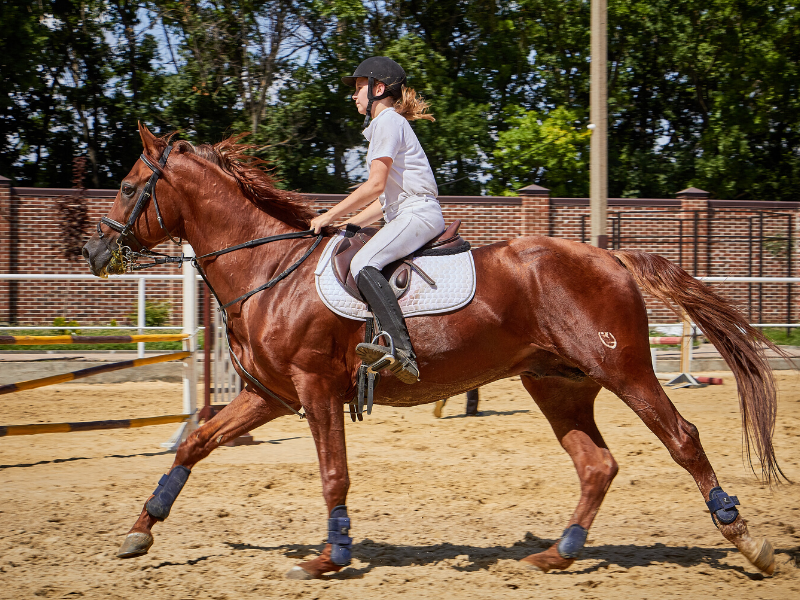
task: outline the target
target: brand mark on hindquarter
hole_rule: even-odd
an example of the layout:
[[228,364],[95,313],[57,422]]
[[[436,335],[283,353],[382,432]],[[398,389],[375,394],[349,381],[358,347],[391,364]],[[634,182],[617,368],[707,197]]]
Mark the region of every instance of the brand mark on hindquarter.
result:
[[598,332],[598,335],[602,343],[607,347],[611,349],[615,349],[617,345],[617,341],[613,334],[609,332]]

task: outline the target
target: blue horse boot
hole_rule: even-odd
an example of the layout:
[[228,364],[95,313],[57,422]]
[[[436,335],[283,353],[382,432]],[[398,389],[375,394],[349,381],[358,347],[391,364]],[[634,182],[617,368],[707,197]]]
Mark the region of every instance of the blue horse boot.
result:
[[718,527],[717,521],[723,524],[729,524],[733,522],[739,514],[736,506],[741,504],[736,496],[730,496],[723,491],[721,487],[714,487],[709,493],[709,499],[706,503],[711,513],[713,523]]
[[351,558],[352,539],[349,535],[350,525],[350,519],[347,515],[347,509],[345,505],[338,505],[332,510],[328,522],[328,535],[327,542],[331,544],[331,561],[338,566],[345,566],[350,564]]
[[145,508],[150,516],[160,521],[165,520],[169,514],[172,506],[182,489],[191,473],[189,469],[180,464],[172,469],[169,473],[162,476],[157,487],[153,493],[153,497],[147,501]]
[[559,542],[557,548],[559,554],[562,558],[569,559],[577,558],[585,543],[588,535],[588,531],[578,524],[574,524],[565,529]]

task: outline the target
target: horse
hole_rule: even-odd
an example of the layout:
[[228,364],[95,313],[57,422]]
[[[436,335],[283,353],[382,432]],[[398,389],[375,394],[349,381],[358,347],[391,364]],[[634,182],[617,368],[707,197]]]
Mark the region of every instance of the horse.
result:
[[[657,255],[631,250],[612,251],[561,239],[530,236],[473,249],[477,291],[465,307],[448,313],[410,318],[408,325],[420,366],[421,382],[408,386],[384,371],[374,403],[401,408],[430,403],[515,375],[548,420],[558,441],[573,461],[580,483],[580,499],[560,539],[546,550],[521,559],[522,565],[543,571],[568,569],[576,560],[618,467],[595,423],[594,400],[602,387],[617,395],[663,443],[676,463],[691,474],[719,532],[764,573],[771,574],[776,566],[770,541],[753,537],[737,506],[739,499],[724,492],[702,446],[697,428],[680,415],[657,379],[650,360],[648,321],[642,290],[688,314],[720,352],[734,374],[738,387],[747,459],[753,450],[769,484],[783,477],[772,444],[777,402],[774,382],[763,347],[775,348],[728,302],[674,264]],[[354,398],[359,363],[353,349],[364,338],[365,322],[340,317],[325,307],[316,293],[313,273],[324,246],[315,247],[308,230],[315,212],[299,194],[279,189],[265,167],[237,137],[208,146],[156,136],[139,124],[144,153],[123,180],[112,207],[82,251],[94,275],[121,270],[120,251],[144,253],[175,235],[187,240],[197,254],[196,264],[222,304],[229,304],[227,326],[232,354],[247,385],[231,403],[186,437],[178,448],[171,468],[148,499],[117,554],[123,558],[145,555],[153,543],[152,527],[165,518],[194,466],[220,445],[281,416],[304,413],[315,443],[329,521],[327,542],[319,556],[294,566],[286,576],[295,579],[320,578],[349,564],[351,543],[346,505],[349,481],[344,430],[345,406]],[[273,243],[223,253],[217,251],[263,236],[278,236]],[[268,279],[275,280],[290,272],[279,284],[240,300]],[[320,235],[329,238],[337,232],[330,228]]]

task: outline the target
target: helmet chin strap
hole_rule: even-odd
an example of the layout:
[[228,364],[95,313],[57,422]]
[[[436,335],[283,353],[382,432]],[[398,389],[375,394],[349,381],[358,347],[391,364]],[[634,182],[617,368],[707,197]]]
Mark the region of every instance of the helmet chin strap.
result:
[[372,118],[371,112],[374,100],[379,100],[392,95],[385,83],[385,92],[379,96],[375,96],[373,92],[374,83],[375,83],[374,77],[370,76],[368,79],[368,104],[366,110],[366,116],[363,125],[364,129],[368,126]]

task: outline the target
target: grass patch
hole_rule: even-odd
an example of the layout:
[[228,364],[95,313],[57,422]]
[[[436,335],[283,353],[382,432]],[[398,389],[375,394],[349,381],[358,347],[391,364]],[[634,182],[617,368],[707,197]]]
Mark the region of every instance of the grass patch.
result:
[[791,328],[787,334],[787,328],[765,328],[761,330],[766,337],[777,345],[800,346],[800,328]]

